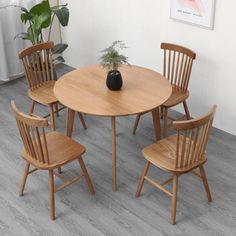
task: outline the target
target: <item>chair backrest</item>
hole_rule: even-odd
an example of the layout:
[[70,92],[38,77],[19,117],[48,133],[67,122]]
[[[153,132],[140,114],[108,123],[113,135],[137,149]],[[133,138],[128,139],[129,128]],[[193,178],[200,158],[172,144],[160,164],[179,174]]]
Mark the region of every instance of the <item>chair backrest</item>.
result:
[[45,132],[45,128],[48,127],[48,123],[47,119],[27,115],[19,111],[16,106],[14,101],[11,101],[11,106],[15,116],[18,127],[24,146],[28,158],[32,158],[32,161],[37,162],[44,164],[50,164],[49,161],[48,150]]
[[176,89],[182,89],[180,90],[186,91],[188,88],[189,81],[191,73],[193,61],[196,57],[196,53],[191,50],[185,47],[178,45],[167,43],[161,43],[161,47],[164,51],[164,52],[163,75],[167,78]]
[[37,44],[24,49],[20,52],[19,53],[19,57],[22,61],[24,67],[25,75],[29,85],[30,89],[33,90],[39,87],[46,82],[56,79],[54,77],[53,67],[52,54],[52,50],[54,46],[54,42],[47,42],[45,43]]
[[216,105],[214,105],[210,111],[210,112],[200,118],[186,121],[179,121],[173,122],[173,127],[175,131],[176,129],[177,135],[176,153],[175,168],[190,168],[200,162],[205,158],[205,152],[209,136],[213,121],[214,116],[216,109]]

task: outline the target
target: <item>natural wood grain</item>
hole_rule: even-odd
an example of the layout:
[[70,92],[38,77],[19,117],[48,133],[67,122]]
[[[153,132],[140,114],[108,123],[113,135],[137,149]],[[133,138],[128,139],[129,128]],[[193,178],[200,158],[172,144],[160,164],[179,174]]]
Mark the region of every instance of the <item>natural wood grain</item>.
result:
[[54,176],[53,169],[49,170],[49,181],[50,197],[50,216],[51,220],[54,220],[55,218],[55,197],[54,182]]
[[102,116],[123,116],[141,113],[142,112],[150,111],[158,107],[168,99],[172,91],[172,88],[169,82],[163,78],[163,76],[156,72],[145,68],[133,65],[131,67],[123,65],[120,69],[123,80],[123,88],[119,91],[111,91],[106,86],[106,70],[99,65],[93,65],[73,71],[61,77],[56,83],[54,88],[54,92],[59,101],[64,105],[73,110],[88,114]]
[[[72,135],[74,115],[74,111],[92,115],[112,117],[112,190],[117,191],[116,168],[116,135],[115,118],[118,116],[124,116],[136,114],[149,111],[152,111],[153,117],[153,123],[156,139],[160,140],[160,133],[159,106],[167,100],[172,90],[170,83],[166,80],[157,72],[138,66],[129,66],[123,65],[120,69],[124,82],[123,88],[119,91],[111,91],[106,86],[106,71],[99,65],[92,65],[71,72],[61,77],[56,83],[54,89],[55,95],[62,104],[68,107],[67,126],[67,134],[70,138]],[[155,92],[158,90],[158,94]]]
[[91,180],[85,165],[83,160],[81,156],[78,160],[84,176],[88,185],[89,189],[91,193],[91,194],[95,194],[94,188]]
[[176,216],[177,200],[178,184],[178,178],[177,174],[174,174],[173,176],[173,180],[172,195],[172,199],[171,214],[171,223],[174,224],[175,224],[176,220]]
[[[24,49],[19,53],[19,57],[22,61],[24,67],[25,73],[26,78],[29,86],[28,94],[30,98],[31,98],[33,102],[29,110],[30,115],[34,109],[35,102],[48,106],[50,114],[51,124],[51,129],[55,131],[54,109],[58,117],[59,113],[58,112],[58,104],[57,106],[58,101],[54,94],[53,90],[55,83],[55,79],[54,67],[52,59],[52,50],[54,46],[54,42],[47,42],[45,43],[37,44]],[[55,109],[52,107],[55,106]]]
[[[46,119],[41,118],[24,114],[18,110],[14,102],[12,100],[11,106],[15,116],[18,127],[24,146],[22,153],[22,156],[26,162],[26,164],[20,188],[19,194],[22,195],[23,193],[27,177],[27,176],[35,171],[40,169],[49,171],[50,204],[50,215],[52,220],[56,219],[55,218],[55,205],[54,194],[58,191],[80,179],[80,176],[67,180],[65,180],[63,184],[54,189],[54,169],[63,166],[68,163],[78,159],[84,175],[87,182],[90,190],[93,195],[94,193],[93,186],[81,156],[85,153],[85,149],[82,145],[68,137],[60,133],[54,131],[46,134],[44,129],[48,127],[48,123]],[[30,164],[36,168],[30,171],[29,170]]]
[[[140,153],[141,149],[151,143],[155,142],[151,113],[143,114],[141,124],[137,136],[133,137],[132,133],[126,131],[131,129],[135,120],[135,116],[117,118],[117,169],[119,176],[119,190],[115,194],[111,190],[111,151],[111,123],[110,118],[85,116],[90,128],[85,131],[79,122],[75,122],[73,138],[86,146],[86,152],[84,156],[84,161],[92,179],[96,192],[95,197],[89,193],[85,179],[81,181],[79,186],[74,184],[56,194],[56,213],[57,219],[53,223],[49,219],[49,199],[48,176],[46,171],[37,171],[28,176],[24,197],[17,198],[18,190],[25,164],[20,158],[22,144],[9,104],[13,98],[26,114],[31,103],[30,99],[26,96],[27,90],[27,83],[23,77],[0,86],[0,156],[1,160],[0,171],[0,235],[22,235],[26,236],[39,235],[94,235],[98,236],[111,235],[117,236],[124,235],[135,235],[139,236],[148,235],[184,236],[191,235],[216,235],[227,236],[235,234],[235,222],[236,206],[235,202],[236,190],[235,172],[236,154],[236,137],[213,127],[207,148],[208,158],[205,168],[213,197],[213,203],[209,205],[205,199],[205,193],[202,183],[192,174],[184,175],[179,178],[178,206],[177,217],[178,222],[174,227],[167,221],[170,210],[169,199],[164,194],[148,184],[144,184],[140,198],[135,198],[134,195],[139,177],[145,163]],[[77,161],[63,167],[63,176],[67,178],[80,173]],[[161,183],[170,176],[152,166],[148,173]],[[57,131],[65,134],[66,110],[63,110],[57,120]],[[58,76],[74,68],[61,64],[56,66]],[[47,113],[43,106],[37,105],[37,113],[40,117]],[[170,109],[169,114],[176,119],[182,115]],[[171,182],[165,186],[171,190]],[[55,182],[60,184],[60,180],[55,177]],[[169,129],[169,134],[173,134],[173,129]]]
[[112,190],[114,193],[117,189],[117,183],[116,166],[116,119],[114,116],[111,118],[112,134]]
[[25,166],[24,174],[23,175],[21,185],[20,184],[19,196],[22,196],[23,194],[26,182],[29,171],[30,165],[29,163],[26,163]]
[[[162,105],[162,109],[164,113],[161,114],[161,117],[164,117],[164,123],[163,136],[167,138],[168,126],[168,109],[178,104],[183,103],[183,104],[187,119],[190,119],[190,114],[187,105],[186,100],[189,95],[188,86],[190,78],[192,68],[193,60],[195,60],[196,56],[195,52],[185,47],[179,45],[167,43],[161,43],[161,48],[164,52],[163,72],[163,76],[167,78],[167,80],[171,83],[172,87],[172,93],[170,97]],[[135,124],[133,129],[133,133],[135,133],[138,126],[139,119]]]
[[67,129],[66,130],[66,134],[68,137],[72,137],[73,128],[74,120],[75,111],[69,108],[68,107],[67,116],[66,125]]
[[161,132],[160,121],[159,108],[157,108],[153,110],[152,111],[153,124],[155,133],[156,140],[160,140],[161,138]]
[[[207,194],[208,200],[210,203],[212,200],[208,184],[203,165],[207,160],[206,148],[214,116],[217,107],[214,105],[209,113],[199,118],[191,120],[174,122],[173,127],[176,131],[176,135],[170,136],[146,147],[142,151],[144,158],[153,165],[167,172],[171,173],[173,177],[168,179],[161,184],[158,183],[149,177],[147,175],[147,164],[146,164],[141,178],[137,187],[136,196],[139,196],[143,183],[144,178],[153,185],[168,195],[172,197],[171,218],[171,223],[175,225],[176,215],[177,194],[178,186],[178,176],[185,174],[197,168],[200,168],[200,176]],[[173,181],[172,194],[162,186],[169,182],[171,179]]]
[[[178,104],[183,103],[183,104],[187,119],[190,119],[190,115],[188,107],[186,101],[189,95],[188,87],[192,68],[193,61],[196,57],[196,53],[186,47],[174,44],[166,43],[162,43],[160,48],[164,50],[164,67],[168,67],[168,73],[166,73],[166,69],[163,70],[163,74],[171,83],[173,88],[172,93],[168,100],[163,104],[165,114],[162,115],[168,117],[168,109]],[[167,134],[168,128],[168,118],[164,118],[164,125],[163,136],[167,138],[168,132]],[[178,54],[176,62],[176,53]],[[167,52],[169,56],[166,56]],[[167,62],[167,57],[169,58]]]
[[150,166],[150,162],[148,161],[147,161],[144,166],[142,174],[141,174],[139,182],[137,188],[135,196],[138,197],[139,197],[144,183],[145,177],[147,173]]

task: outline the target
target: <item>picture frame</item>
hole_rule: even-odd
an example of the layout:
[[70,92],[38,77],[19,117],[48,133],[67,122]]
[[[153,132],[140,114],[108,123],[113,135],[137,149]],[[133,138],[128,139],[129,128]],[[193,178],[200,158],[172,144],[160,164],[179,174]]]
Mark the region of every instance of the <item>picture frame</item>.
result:
[[178,21],[194,25],[208,29],[212,30],[214,29],[214,25],[215,9],[216,0],[170,0],[170,18]]

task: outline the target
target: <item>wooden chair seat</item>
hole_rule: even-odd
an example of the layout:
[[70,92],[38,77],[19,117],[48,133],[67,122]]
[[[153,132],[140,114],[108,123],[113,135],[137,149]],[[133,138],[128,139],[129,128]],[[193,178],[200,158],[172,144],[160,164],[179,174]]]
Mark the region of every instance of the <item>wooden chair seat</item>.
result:
[[[31,106],[29,110],[29,114],[32,114],[34,112],[35,102],[48,106],[49,110],[49,114],[51,122],[51,129],[55,132],[55,123],[54,112],[59,116],[59,111],[64,108],[58,109],[58,101],[54,94],[54,91],[53,91],[56,78],[56,73],[54,73],[54,67],[53,63],[52,52],[54,47],[54,43],[49,41],[49,42],[34,45],[24,49],[19,53],[19,57],[22,61],[24,67],[26,80],[27,80],[29,87],[28,95],[32,100]],[[85,122],[81,113],[79,113],[79,117],[85,129],[87,128]]]
[[180,89],[175,87],[176,86],[171,86],[173,87],[172,89],[172,93],[170,97],[169,96],[168,100],[162,105],[166,107],[171,107],[183,102],[185,100],[189,97],[189,91],[184,91]]
[[[189,95],[188,86],[190,78],[192,68],[193,60],[195,60],[196,56],[195,52],[185,47],[179,45],[167,43],[162,43],[160,48],[164,50],[163,76],[171,83],[173,88],[172,93],[170,97],[161,107],[161,118],[163,118],[163,136],[164,138],[168,136],[168,126],[169,128],[168,119],[170,118],[168,115],[168,109],[178,104],[183,103],[185,113],[188,120],[191,119],[190,114],[186,100]],[[136,118],[135,123],[133,129],[133,134],[135,134],[137,129],[141,114],[138,114]]]
[[42,169],[53,169],[64,165],[74,160],[79,158],[81,155],[85,153],[85,147],[79,143],[68,137],[62,134],[55,131],[47,134],[46,133],[46,138],[48,146],[49,162],[50,164],[40,162],[31,158],[27,153],[25,149],[26,148],[23,148],[22,153],[23,158],[28,162],[37,168]]
[[[177,196],[178,186],[178,178],[182,175],[191,172],[201,179],[207,195],[208,202],[212,202],[212,199],[208,183],[204,168],[204,165],[207,160],[206,148],[212,126],[214,116],[216,109],[215,104],[210,111],[205,115],[199,118],[190,120],[173,122],[173,128],[176,132],[176,135],[170,136],[146,147],[142,151],[143,156],[147,160],[144,166],[137,188],[135,196],[139,197],[145,180],[172,198],[171,215],[171,223],[175,225],[176,219]],[[171,177],[159,183],[148,175],[148,171],[151,164],[160,169],[171,174]],[[171,182],[172,182],[172,192],[163,186]],[[195,170],[199,169],[199,171]]]
[[[95,194],[91,180],[83,160],[82,156],[85,152],[85,147],[69,137],[55,131],[46,134],[45,130],[48,128],[48,123],[47,119],[38,117],[39,116],[25,114],[18,110],[14,101],[11,101],[11,106],[14,113],[19,131],[24,147],[22,151],[22,156],[25,161],[25,166],[20,188],[19,195],[22,196],[23,194],[27,178],[31,174],[38,170],[47,171],[49,175],[50,203],[50,216],[53,221],[55,218],[55,193],[63,189],[71,184],[84,178],[85,178],[91,194]],[[61,167],[75,160],[79,162],[82,172],[81,174],[69,179],[61,174]],[[54,176],[57,176],[63,183],[55,186],[54,181]],[[31,164],[35,168],[31,169]],[[53,170],[58,169],[58,173]]]
[[39,103],[46,105],[52,104],[58,102],[57,98],[55,96],[53,91],[54,87],[56,81],[48,81],[41,86],[36,89],[32,90],[29,90],[28,93],[29,97],[33,100]]
[[[191,164],[186,167],[176,168],[176,145],[177,135],[172,135],[146,147],[142,150],[142,153],[146,160],[150,162],[154,165],[166,171],[175,172],[187,172],[191,170],[191,169],[195,169],[196,167],[205,163],[207,159],[207,157],[206,152],[203,156],[199,162]],[[184,136],[180,136],[180,141],[182,141]],[[186,139],[186,143],[190,143],[188,139]],[[178,151],[182,152],[181,150]]]

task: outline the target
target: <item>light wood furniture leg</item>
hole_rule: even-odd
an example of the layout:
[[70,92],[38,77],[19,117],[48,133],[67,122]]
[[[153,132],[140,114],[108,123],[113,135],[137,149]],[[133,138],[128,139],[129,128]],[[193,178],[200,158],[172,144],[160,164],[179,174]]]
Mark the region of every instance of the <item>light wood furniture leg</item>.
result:
[[26,162],[24,171],[21,183],[20,185],[19,196],[22,196],[24,191],[25,186],[28,174],[30,166],[30,164]]
[[133,129],[133,136],[135,134],[140,120],[141,116],[141,114],[138,114],[136,117],[135,123]]
[[204,168],[203,166],[199,166],[200,172],[202,178],[203,184],[207,195],[208,201],[208,202],[212,202],[212,199],[208,183]]
[[31,104],[29,111],[29,114],[32,114],[34,110],[35,105],[35,101],[33,100],[32,99]]
[[176,215],[177,199],[178,183],[178,178],[177,174],[174,174],[173,176],[173,180],[172,195],[172,199],[171,214],[171,224],[175,224],[176,220]]
[[155,109],[152,112],[153,123],[154,129],[156,140],[156,141],[161,139],[161,131],[160,120],[159,111],[159,107]]
[[168,134],[168,108],[166,107],[164,107],[163,110],[164,126],[163,129],[163,138],[166,138]]
[[51,130],[54,131],[55,131],[55,126],[54,111],[53,104],[50,104],[49,107],[50,116],[51,122]]
[[117,187],[116,166],[116,117],[112,117],[111,119],[112,123],[112,188],[113,192],[117,191]]
[[55,103],[55,109],[57,117],[59,117],[58,103]]
[[86,128],[87,130],[87,125],[86,124],[83,116],[82,113],[78,112],[79,118],[85,130]]
[[49,180],[50,196],[50,214],[51,220],[54,220],[55,218],[55,200],[54,185],[54,175],[53,170],[49,170]]
[[84,176],[88,185],[89,189],[91,193],[92,194],[94,195],[95,193],[93,185],[89,175],[87,171],[86,167],[82,158],[81,156],[80,158],[78,158],[79,163],[82,170]]
[[66,127],[67,126],[66,134],[68,137],[72,137],[73,128],[74,120],[75,111],[71,110],[73,109],[68,108],[67,117]]
[[150,163],[148,160],[145,165],[141,176],[138,184],[135,196],[138,197],[140,196],[140,193],[142,189],[144,182],[144,178],[147,174],[150,164]]
[[186,115],[187,120],[190,120],[191,119],[189,110],[187,104],[186,100],[182,102],[184,103],[183,104]]

